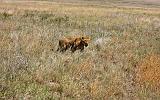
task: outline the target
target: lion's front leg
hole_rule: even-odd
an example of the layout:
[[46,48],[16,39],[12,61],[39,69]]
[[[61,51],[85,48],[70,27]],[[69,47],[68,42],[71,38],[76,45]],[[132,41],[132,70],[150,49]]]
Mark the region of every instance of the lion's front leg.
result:
[[80,50],[81,52],[84,51],[84,46],[81,46]]
[[71,49],[72,52],[75,52],[77,48],[76,46],[72,46]]

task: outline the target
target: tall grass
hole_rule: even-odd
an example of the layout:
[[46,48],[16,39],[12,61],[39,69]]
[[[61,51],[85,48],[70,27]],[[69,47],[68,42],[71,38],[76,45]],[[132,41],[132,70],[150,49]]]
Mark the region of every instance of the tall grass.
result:
[[[0,63],[0,95],[1,99],[68,99],[89,99],[93,100],[118,99],[126,100],[131,99],[159,99],[159,88],[155,87],[145,89],[144,87],[147,83],[142,84],[136,81],[137,69],[139,64],[146,56],[151,54],[158,55],[160,54],[160,23],[160,13],[157,9],[129,8],[109,8],[89,6],[80,6],[54,5],[55,9],[50,6],[46,8],[50,9],[46,11],[25,8],[12,10],[9,5],[8,10],[1,12],[0,17]],[[82,33],[91,36],[91,41],[88,47],[82,52],[76,51],[74,54],[69,51],[62,53],[56,52],[58,41],[59,38],[70,35],[78,35]],[[147,78],[143,78],[145,83]],[[159,68],[156,64],[155,68]],[[143,75],[142,73],[137,75]]]

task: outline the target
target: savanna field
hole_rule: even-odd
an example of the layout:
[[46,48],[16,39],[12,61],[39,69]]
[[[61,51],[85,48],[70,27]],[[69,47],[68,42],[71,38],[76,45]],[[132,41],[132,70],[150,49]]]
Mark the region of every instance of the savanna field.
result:
[[[24,1],[1,0],[0,3],[0,99],[3,100],[160,100],[160,4],[158,0],[154,0],[154,3],[149,2],[150,0],[146,0],[147,3],[141,1],[137,7],[135,3],[133,4],[126,0],[121,0],[123,3],[115,4],[119,0],[114,0],[106,3],[95,1],[88,1],[82,0],[77,3],[73,0],[64,1],[59,2],[55,0],[31,1]],[[71,36],[80,36],[82,35],[89,36],[91,39],[87,47],[85,47],[83,52],[77,51],[73,53],[69,50],[63,53],[56,51],[58,46],[58,40],[64,37]],[[124,2],[128,2],[125,5]]]

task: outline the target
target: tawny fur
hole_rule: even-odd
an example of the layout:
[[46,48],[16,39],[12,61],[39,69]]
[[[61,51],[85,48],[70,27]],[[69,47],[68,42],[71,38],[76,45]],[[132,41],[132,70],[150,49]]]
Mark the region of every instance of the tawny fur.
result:
[[77,50],[83,51],[85,46],[86,48],[88,45],[89,40],[90,42],[90,38],[88,37],[83,37],[85,36],[77,38],[76,38],[73,45],[72,44],[71,51],[74,52]]
[[81,37],[66,37],[62,39],[59,40],[59,43],[57,51],[64,52],[68,49],[69,49],[73,52],[77,51],[75,50],[79,50],[83,51],[85,46],[86,48],[88,45],[88,43],[90,39],[89,37],[83,37],[85,36]]
[[70,48],[73,44],[75,39],[70,37],[69,38],[65,37],[67,38],[60,39],[59,42],[58,48],[57,51],[63,52]]

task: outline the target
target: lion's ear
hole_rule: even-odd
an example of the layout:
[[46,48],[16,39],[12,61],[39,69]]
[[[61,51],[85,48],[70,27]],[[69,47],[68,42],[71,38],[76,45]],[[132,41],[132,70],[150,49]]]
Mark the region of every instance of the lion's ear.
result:
[[84,37],[80,38],[83,39],[84,39]]

